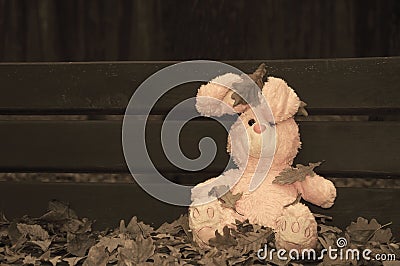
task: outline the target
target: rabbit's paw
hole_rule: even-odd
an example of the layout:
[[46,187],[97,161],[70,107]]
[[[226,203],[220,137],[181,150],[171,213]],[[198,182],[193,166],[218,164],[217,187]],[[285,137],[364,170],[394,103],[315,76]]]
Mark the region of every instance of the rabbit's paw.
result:
[[304,249],[308,249],[315,248],[317,241],[317,224],[313,215],[308,208],[303,204],[298,203],[287,207],[283,211],[281,216],[277,219],[275,232],[276,244],[277,248],[280,248],[288,250],[295,249],[300,251]]
[[196,206],[191,206],[189,209],[189,225],[192,231],[193,237],[196,243],[203,247],[207,247],[210,239],[214,237],[216,231],[223,233],[223,226],[234,227],[235,220],[230,211],[222,207],[218,201],[214,201],[207,204]]

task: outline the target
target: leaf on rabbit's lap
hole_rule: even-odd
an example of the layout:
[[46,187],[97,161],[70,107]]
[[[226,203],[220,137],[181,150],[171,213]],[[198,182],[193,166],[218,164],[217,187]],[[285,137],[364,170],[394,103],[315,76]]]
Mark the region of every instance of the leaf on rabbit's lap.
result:
[[246,233],[255,231],[253,225],[249,223],[249,221],[247,218],[245,221],[241,222],[239,220],[235,220],[236,227],[236,231],[240,233]]
[[233,209],[235,212],[236,210],[236,203],[241,197],[243,193],[234,194],[233,195],[231,191],[228,191],[225,195],[218,199],[222,203],[222,207]]
[[273,181],[274,184],[278,184],[283,185],[288,184],[292,184],[298,181],[304,181],[308,175],[309,176],[311,177],[315,175],[314,169],[322,164],[322,162],[318,162],[316,163],[311,163],[310,162],[308,166],[297,164],[295,168],[289,167],[291,168],[284,169]]
[[208,194],[209,196],[213,196],[217,197],[220,202],[222,203],[221,206],[226,208],[230,208],[236,212],[236,203],[241,197],[243,193],[240,193],[234,194],[230,191],[228,186],[224,185],[219,185],[221,186],[216,186],[211,189]]
[[223,234],[221,235],[216,229],[215,233],[215,237],[210,239],[209,242],[210,245],[218,248],[227,247],[236,246],[238,243],[235,238],[231,235],[231,230],[229,227],[225,226],[223,229]]

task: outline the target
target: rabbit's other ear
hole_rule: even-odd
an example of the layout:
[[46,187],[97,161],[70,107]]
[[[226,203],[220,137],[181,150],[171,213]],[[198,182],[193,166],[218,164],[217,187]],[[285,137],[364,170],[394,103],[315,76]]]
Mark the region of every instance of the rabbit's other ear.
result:
[[272,77],[268,77],[268,81],[263,86],[262,92],[271,109],[276,123],[278,123],[287,119],[294,116],[297,112],[300,106],[301,102],[299,98],[292,88],[291,89],[283,79]]
[[242,80],[240,76],[236,74],[230,73],[225,74],[215,78],[206,84],[201,86],[198,90],[196,101],[196,108],[198,112],[207,117],[212,116],[218,117],[227,114],[234,114],[235,112],[231,103],[232,99],[229,97],[232,92],[230,89],[233,83],[239,82]]

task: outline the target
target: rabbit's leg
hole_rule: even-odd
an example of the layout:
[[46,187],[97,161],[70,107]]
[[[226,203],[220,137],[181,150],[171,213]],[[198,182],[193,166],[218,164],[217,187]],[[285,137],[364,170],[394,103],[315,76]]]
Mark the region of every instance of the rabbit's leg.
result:
[[208,246],[209,240],[215,236],[215,232],[217,231],[221,234],[223,234],[223,228],[226,226],[233,228],[235,227],[235,215],[231,209],[225,208],[221,206],[221,204],[217,199],[211,202],[203,205],[195,206],[191,206],[189,209],[189,225],[192,231],[193,237],[196,243],[203,247]]
[[277,219],[276,224],[275,232],[276,244],[277,248],[282,248],[287,250],[294,249],[299,250],[315,248],[317,241],[317,224],[313,215],[306,205],[298,203],[284,208],[282,215]]

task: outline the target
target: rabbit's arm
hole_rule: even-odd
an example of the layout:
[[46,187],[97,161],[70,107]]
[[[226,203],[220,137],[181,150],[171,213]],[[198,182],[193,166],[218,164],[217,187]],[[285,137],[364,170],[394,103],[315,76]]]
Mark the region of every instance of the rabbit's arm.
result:
[[294,186],[297,188],[298,192],[302,194],[303,199],[324,208],[328,208],[332,206],[336,197],[336,189],[334,185],[331,181],[324,178],[320,176],[315,174],[314,176],[307,176],[305,180],[294,183]]

